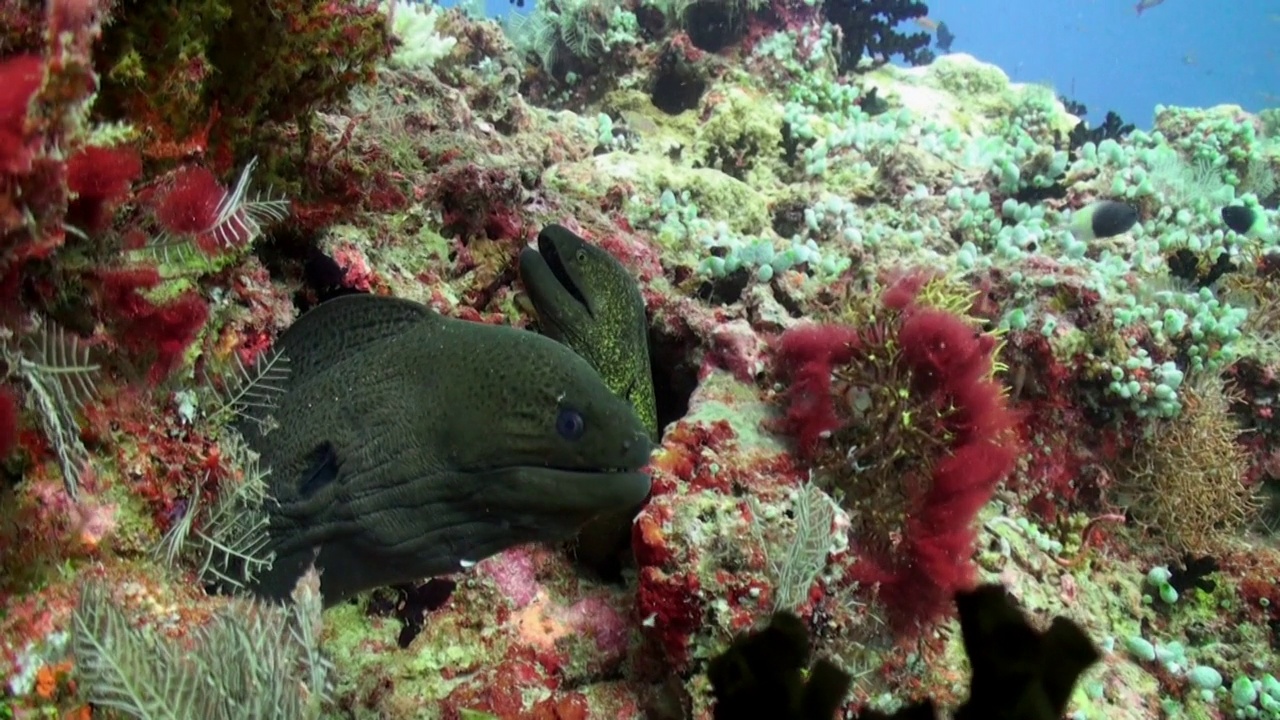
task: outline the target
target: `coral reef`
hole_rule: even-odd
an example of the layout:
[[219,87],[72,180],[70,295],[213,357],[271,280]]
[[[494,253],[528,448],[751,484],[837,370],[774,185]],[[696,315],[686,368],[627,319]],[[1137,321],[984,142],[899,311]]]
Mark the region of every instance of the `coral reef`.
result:
[[[1112,119],[1091,130],[1047,88],[1013,83],[1000,69],[960,53],[929,60],[899,22],[923,14],[920,2],[547,2],[521,27],[398,3],[208,0],[165,2],[8,2],[0,23],[0,716],[135,714],[198,673],[219,675],[193,702],[215,717],[252,685],[292,717],[713,718],[709,664],[742,633],[790,612],[808,633],[811,652],[853,679],[839,714],[892,713],[927,698],[952,711],[965,700],[965,656],[951,598],[983,582],[1004,584],[1035,626],[1067,616],[1102,650],[1067,701],[1070,719],[1280,717],[1280,522],[1280,314],[1276,112],[1160,106],[1149,131]],[[272,608],[235,596],[244,572],[259,568],[263,471],[229,427],[277,378],[272,340],[316,302],[353,291],[405,297],[467,321],[532,327],[517,260],[538,230],[554,222],[609,253],[636,278],[644,301],[661,444],[649,463],[654,490],[630,527],[633,561],[607,577],[583,566],[571,548],[524,544],[452,575],[373,591],[316,614],[304,582],[294,603]],[[1112,238],[1080,235],[1080,213],[1101,200],[1126,204],[1138,221]],[[123,701],[106,645],[153,688]],[[259,663],[227,664],[211,654],[256,652]]]

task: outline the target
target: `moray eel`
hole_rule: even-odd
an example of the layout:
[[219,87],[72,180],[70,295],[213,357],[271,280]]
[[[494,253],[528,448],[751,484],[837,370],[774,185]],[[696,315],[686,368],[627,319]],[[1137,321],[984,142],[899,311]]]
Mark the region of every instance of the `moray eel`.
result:
[[[573,349],[597,370],[611,390],[631,404],[655,442],[660,436],[648,349],[647,326],[644,301],[636,280],[612,255],[559,225],[551,224],[538,233],[537,249],[525,248],[519,258],[520,274],[538,317],[541,332]],[[621,566],[620,555],[628,546],[631,524],[639,504],[598,516],[583,526],[574,547],[578,560],[606,576],[616,576]]]
[[651,373],[644,299],[636,281],[624,266],[610,254],[560,225],[551,224],[538,233],[537,249],[525,248],[519,258],[520,274],[538,316],[540,329],[545,334],[567,345],[589,362],[613,391],[632,405],[654,440],[659,436],[655,396]]
[[275,407],[245,418],[237,425],[270,473],[268,477],[268,551],[276,554],[272,567],[254,580],[249,589],[261,597],[285,599],[313,560],[321,573],[321,590],[326,608],[364,590],[457,571],[519,543],[566,540],[591,518],[634,506],[647,496],[651,479],[641,471],[653,446],[648,431],[629,404],[612,393],[588,363],[561,343],[525,330],[454,320],[408,300],[353,294],[329,300],[302,316],[275,343],[289,360],[289,374]]

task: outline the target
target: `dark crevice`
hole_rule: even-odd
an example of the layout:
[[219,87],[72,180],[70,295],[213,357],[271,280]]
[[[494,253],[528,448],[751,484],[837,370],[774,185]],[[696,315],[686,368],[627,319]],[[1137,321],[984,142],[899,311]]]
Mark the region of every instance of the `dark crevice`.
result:
[[698,384],[698,362],[695,356],[695,351],[698,345],[696,338],[691,334],[683,336],[673,335],[651,325],[649,333],[649,347],[651,363],[651,372],[655,393],[658,424],[661,429],[684,417],[689,408],[689,401]]
[[697,108],[707,87],[707,81],[695,67],[686,61],[679,49],[669,48],[664,54],[651,81],[650,94],[651,100],[655,107],[670,115],[677,115],[688,110]]
[[790,317],[797,319],[804,317],[804,308],[798,299],[793,297],[775,275],[770,284],[771,290],[774,298],[787,312]]
[[775,206],[772,215],[771,224],[774,231],[782,238],[789,238],[800,234],[806,229],[805,211],[808,206],[807,202],[803,200],[790,200],[782,202]]
[[686,12],[684,25],[692,45],[707,52],[716,53],[740,42],[745,35],[746,29],[745,19],[739,7],[721,0],[702,0],[691,5]]
[[1068,193],[1067,188],[1061,183],[1066,174],[1054,179],[1050,185],[1040,188],[1029,186],[1021,188],[1013,195],[1014,199],[1023,204],[1037,204],[1046,200],[1055,199],[1064,199]]
[[[696,298],[713,305],[728,305],[738,302],[750,281],[751,277],[750,271],[745,268],[741,268],[721,278],[717,278],[703,282],[696,291]],[[713,249],[712,254],[716,255],[716,249]]]
[[338,296],[363,292],[345,285],[345,273],[339,264],[320,249],[315,237],[309,234],[282,232],[257,245],[256,254],[272,278],[287,285],[296,284],[301,288],[292,300],[300,314],[324,301]]
[[372,593],[365,610],[368,616],[393,617],[402,623],[397,642],[401,649],[407,648],[423,629],[427,614],[443,606],[451,596],[457,584],[454,580],[443,578],[433,578],[421,584],[407,584],[376,589]]

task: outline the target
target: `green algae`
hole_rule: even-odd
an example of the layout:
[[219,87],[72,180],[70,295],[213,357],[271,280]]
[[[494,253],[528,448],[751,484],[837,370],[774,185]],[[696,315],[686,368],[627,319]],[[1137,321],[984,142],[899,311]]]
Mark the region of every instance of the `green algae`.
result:
[[[767,197],[749,183],[734,178],[718,170],[678,166],[666,157],[637,156],[620,153],[610,153],[594,158],[594,171],[609,179],[634,185],[640,197],[658,198],[666,189],[678,196],[687,191],[701,218],[725,223],[733,232],[751,235],[758,234],[770,225],[767,209]],[[680,250],[685,248],[671,246],[667,243],[662,246],[668,250]],[[562,187],[564,191],[571,192],[573,187]]]
[[728,422],[733,428],[740,449],[773,453],[785,452],[787,448],[782,438],[762,430],[762,424],[776,416],[777,411],[775,407],[761,400],[755,387],[737,380],[729,371],[715,369],[703,378],[695,395],[690,408],[683,421],[689,423],[703,423],[710,424],[721,421]]
[[398,646],[399,623],[394,620],[368,617],[360,605],[344,604],[326,611],[323,647],[333,660],[337,681],[334,691],[337,697],[364,697],[383,680],[393,681],[398,695],[409,695],[423,702],[438,702],[446,697],[477,667],[494,659],[484,641],[485,635],[470,627],[458,627],[459,617],[437,615],[409,649],[400,650]]

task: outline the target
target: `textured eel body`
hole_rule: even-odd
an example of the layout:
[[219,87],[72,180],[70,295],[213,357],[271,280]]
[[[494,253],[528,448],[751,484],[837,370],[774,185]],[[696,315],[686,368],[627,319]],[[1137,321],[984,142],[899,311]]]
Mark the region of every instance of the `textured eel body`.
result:
[[538,315],[540,331],[567,345],[589,362],[614,392],[631,403],[655,441],[660,435],[648,347],[648,327],[643,296],[635,279],[621,263],[604,249],[590,244],[568,229],[552,223],[539,233],[537,250],[526,248],[520,256],[520,274]]
[[355,294],[328,301],[306,314],[278,339],[276,347],[290,360],[290,376],[270,419],[252,416],[239,426],[269,469],[269,547],[275,563],[250,586],[260,596],[285,599],[309,564],[317,564],[326,607],[366,589],[453,572],[522,542],[565,540],[592,517],[632,506],[648,495],[649,479],[641,470],[652,446],[649,434],[628,403],[616,397],[582,358],[555,341],[523,330],[452,320],[414,302]]

